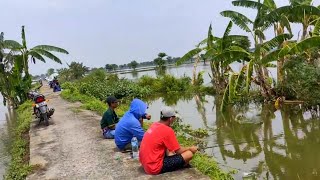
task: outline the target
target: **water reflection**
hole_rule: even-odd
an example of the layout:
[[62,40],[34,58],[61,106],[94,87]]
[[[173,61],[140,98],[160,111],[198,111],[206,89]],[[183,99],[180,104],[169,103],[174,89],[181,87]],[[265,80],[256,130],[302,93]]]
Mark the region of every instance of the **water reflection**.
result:
[[[284,106],[280,112],[280,119],[276,117],[275,113],[277,113],[272,105],[262,105],[260,117],[261,123],[242,123],[237,120],[238,115],[244,113],[240,111],[234,111],[230,108],[227,113],[217,117],[217,122],[218,129],[216,134],[221,156],[225,163],[230,159],[243,161],[243,165],[251,167],[251,171],[255,171],[260,178],[289,179],[319,179],[318,174],[320,166],[320,147],[319,140],[320,136],[319,123],[319,119],[312,119],[306,120],[303,115],[304,111],[297,105]],[[272,121],[281,121],[282,125],[282,132],[274,133],[274,129],[280,127],[272,127],[277,124]],[[247,164],[246,163],[249,159],[254,160]],[[241,108],[247,109],[245,106]],[[238,166],[237,168],[243,168]]]
[[[6,107],[1,104],[0,107],[0,179],[4,176],[5,172],[6,169],[10,161],[10,148],[14,133],[11,129],[13,128],[11,128],[14,124],[16,115],[14,110],[13,112],[13,110]],[[0,95],[0,102],[2,102],[1,97]]]

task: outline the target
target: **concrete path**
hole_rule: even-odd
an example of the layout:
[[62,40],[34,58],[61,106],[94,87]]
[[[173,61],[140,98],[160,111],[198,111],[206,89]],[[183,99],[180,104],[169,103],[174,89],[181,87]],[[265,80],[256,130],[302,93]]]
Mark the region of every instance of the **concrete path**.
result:
[[37,119],[32,123],[30,133],[30,165],[37,165],[39,167],[33,174],[29,175],[27,179],[33,180],[56,179],[102,179],[104,180],[150,179],[210,179],[202,175],[196,170],[191,168],[156,176],[146,175],[137,160],[132,160],[127,153],[122,153],[117,151],[113,140],[106,140],[101,137],[99,121],[101,117],[90,111],[84,110],[79,110],[81,103],[70,103],[62,99],[58,93],[53,93],[47,86],[43,86],[42,92],[49,101],[49,107],[55,108],[55,113],[50,120],[50,124],[47,128],[44,124],[38,125]]

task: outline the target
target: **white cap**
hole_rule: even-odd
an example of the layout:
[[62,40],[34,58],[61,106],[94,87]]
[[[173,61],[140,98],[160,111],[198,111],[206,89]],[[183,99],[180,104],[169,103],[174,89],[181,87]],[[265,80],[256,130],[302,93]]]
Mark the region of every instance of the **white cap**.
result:
[[166,106],[162,108],[160,117],[163,118],[168,117],[166,118],[171,117],[176,117],[177,115],[176,111],[172,108],[168,106]]

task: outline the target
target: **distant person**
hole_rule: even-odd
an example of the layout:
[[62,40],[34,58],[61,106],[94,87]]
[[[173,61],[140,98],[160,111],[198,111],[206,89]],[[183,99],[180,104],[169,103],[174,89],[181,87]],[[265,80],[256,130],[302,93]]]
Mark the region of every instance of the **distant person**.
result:
[[197,151],[197,147],[194,146],[186,148],[180,146],[173,130],[170,126],[172,125],[176,118],[176,114],[174,110],[170,107],[164,107],[161,111],[160,121],[153,123],[150,127],[146,132],[141,143],[139,156],[141,157],[139,159],[146,173],[155,175],[157,174],[174,171],[185,167],[189,165],[189,162]]
[[146,114],[146,111],[148,107],[146,103],[139,99],[135,99],[131,102],[130,106],[130,110],[125,113],[125,114],[120,120],[115,129],[115,143],[120,150],[122,151],[132,148],[130,147],[131,143],[131,138],[136,137],[140,143],[144,135],[143,124],[143,119],[150,119],[151,117],[150,115]]
[[118,106],[118,101],[114,96],[110,96],[108,97],[107,97],[106,101],[108,105],[108,108],[106,112],[104,113],[102,118],[100,122],[101,127],[102,131],[103,137],[107,139],[113,139],[114,137],[116,124],[119,122],[119,119],[115,111],[115,110]]

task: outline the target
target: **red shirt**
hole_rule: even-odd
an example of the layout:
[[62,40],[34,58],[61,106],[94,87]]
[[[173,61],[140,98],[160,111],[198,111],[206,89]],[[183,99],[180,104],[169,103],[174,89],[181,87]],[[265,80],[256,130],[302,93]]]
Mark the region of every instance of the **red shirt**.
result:
[[163,160],[167,149],[171,152],[177,151],[180,147],[180,146],[177,140],[174,132],[172,128],[161,123],[155,121],[145,133],[140,146],[139,159],[146,173],[151,174],[159,174],[162,168],[163,164]]

